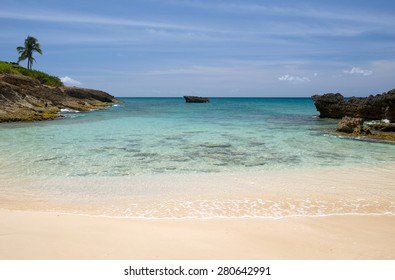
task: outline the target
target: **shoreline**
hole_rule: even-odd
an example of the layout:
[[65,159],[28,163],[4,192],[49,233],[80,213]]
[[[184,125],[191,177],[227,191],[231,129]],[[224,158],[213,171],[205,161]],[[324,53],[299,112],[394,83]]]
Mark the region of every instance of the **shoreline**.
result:
[[395,216],[371,216],[293,217],[278,219],[264,219],[250,218],[197,220],[152,220],[94,217],[25,211],[0,210],[0,259],[24,260],[43,259],[94,259],[98,260],[143,259],[149,260],[160,259],[181,259],[185,260],[210,259],[350,259],[375,259],[382,260],[395,258]]
[[262,172],[214,174],[165,175],[106,177],[50,177],[42,178],[28,177],[14,178],[7,176],[0,176],[0,204],[2,209],[75,214],[95,216],[130,218],[136,217],[157,219],[168,218],[189,218],[193,219],[216,218],[259,218],[308,217],[353,214],[361,215],[370,214],[378,215],[395,214],[395,190],[392,184],[395,180],[394,165],[375,165],[373,166],[326,168],[317,170],[297,170]]
[[[393,165],[376,165],[371,166],[309,170],[222,174],[149,176],[121,178],[43,178],[33,181],[28,178],[1,178],[0,182],[0,259],[25,260],[44,259],[48,260],[81,259],[112,260],[129,259],[133,260],[144,259],[149,260],[172,259],[190,260],[207,259],[242,260],[263,259],[295,260],[300,259],[354,259],[373,260],[395,259],[395,197]],[[120,217],[116,215],[102,216],[109,210],[109,205],[114,205],[116,212],[132,206],[142,213],[157,213],[174,217]],[[235,213],[240,216],[221,218],[213,216],[207,218],[185,217],[191,207],[200,206],[195,213],[213,206],[213,213],[229,215]],[[243,217],[242,213],[264,213],[268,209],[275,214],[301,212],[299,216],[273,217]],[[336,211],[334,215],[307,215],[324,211]],[[180,205],[187,205],[181,210]],[[177,213],[183,218],[176,218]]]

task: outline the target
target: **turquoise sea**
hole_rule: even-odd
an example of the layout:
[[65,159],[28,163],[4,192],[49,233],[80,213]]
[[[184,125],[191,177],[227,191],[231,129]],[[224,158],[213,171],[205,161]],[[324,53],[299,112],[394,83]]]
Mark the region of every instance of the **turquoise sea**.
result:
[[[130,209],[130,201],[153,198],[158,199],[163,195],[171,193],[171,184],[167,183],[168,189],[159,183],[149,184],[146,178],[154,177],[157,181],[164,176],[202,176],[241,173],[323,169],[328,168],[380,165],[384,166],[395,164],[395,145],[384,143],[339,137],[332,132],[337,120],[320,119],[311,99],[307,98],[211,98],[210,103],[198,104],[186,104],[182,98],[123,98],[123,103],[116,104],[105,111],[79,112],[65,110],[59,120],[28,123],[0,123],[0,197],[11,206],[13,199],[35,201],[30,208],[39,208],[46,203],[54,202],[53,210],[62,211],[69,208],[78,213],[77,207],[71,207],[69,203],[95,203],[116,212],[115,202],[103,203],[109,196],[122,197],[125,207],[117,215],[124,215],[127,208],[131,216],[145,216]],[[178,194],[191,192],[186,184],[173,192]]]

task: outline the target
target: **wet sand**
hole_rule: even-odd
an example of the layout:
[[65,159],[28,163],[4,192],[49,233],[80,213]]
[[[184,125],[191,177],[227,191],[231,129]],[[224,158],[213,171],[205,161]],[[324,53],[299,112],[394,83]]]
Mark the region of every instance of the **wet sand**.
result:
[[187,218],[228,217],[239,218],[305,216],[313,216],[347,214],[395,214],[395,165],[328,168],[313,170],[297,170],[218,174],[185,174],[107,177],[94,176],[78,177],[20,177],[0,176],[0,208],[14,210],[84,214],[96,216],[160,218]]

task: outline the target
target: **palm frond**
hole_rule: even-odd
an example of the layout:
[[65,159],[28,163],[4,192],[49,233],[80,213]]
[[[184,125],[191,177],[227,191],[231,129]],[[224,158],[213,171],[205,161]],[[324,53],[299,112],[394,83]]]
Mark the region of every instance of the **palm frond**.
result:
[[18,63],[23,60],[28,59],[28,64],[27,66],[29,70],[32,66],[34,61],[36,61],[33,57],[33,52],[38,52],[36,53],[42,54],[42,52],[41,47],[36,38],[32,37],[33,36],[29,36],[25,39],[24,46],[25,47],[20,46],[16,48],[16,49],[20,55],[18,59]]

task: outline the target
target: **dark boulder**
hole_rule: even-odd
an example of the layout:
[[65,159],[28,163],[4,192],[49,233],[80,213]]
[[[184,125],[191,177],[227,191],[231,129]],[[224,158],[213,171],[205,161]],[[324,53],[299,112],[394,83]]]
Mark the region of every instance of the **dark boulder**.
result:
[[209,101],[209,99],[204,97],[192,96],[184,96],[185,102],[188,103],[208,103]]
[[344,115],[344,97],[339,93],[333,94],[335,93],[326,93],[328,94],[320,95],[315,95],[311,97],[313,100],[317,110],[320,112],[320,117],[325,118],[342,118]]

